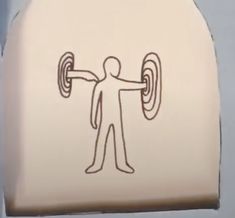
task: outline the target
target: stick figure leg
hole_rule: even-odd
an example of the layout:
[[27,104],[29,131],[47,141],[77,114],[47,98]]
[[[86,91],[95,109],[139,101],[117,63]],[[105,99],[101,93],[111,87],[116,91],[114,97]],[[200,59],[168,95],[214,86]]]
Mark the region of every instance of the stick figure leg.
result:
[[131,174],[135,172],[134,168],[132,168],[129,164],[127,159],[127,155],[125,142],[123,130],[121,123],[113,126],[114,134],[114,138],[115,154],[116,168],[121,171],[127,173]]
[[110,126],[102,124],[101,124],[99,128],[96,140],[94,155],[92,164],[84,171],[88,174],[95,173],[96,173],[102,170],[105,158],[106,151],[106,147],[107,139],[109,134],[110,128]]

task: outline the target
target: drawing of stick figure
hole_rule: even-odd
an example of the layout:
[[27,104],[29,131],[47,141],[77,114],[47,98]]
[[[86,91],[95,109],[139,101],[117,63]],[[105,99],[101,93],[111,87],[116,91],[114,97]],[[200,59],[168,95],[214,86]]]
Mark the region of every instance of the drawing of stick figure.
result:
[[[103,64],[104,74],[105,72],[105,78],[97,83],[93,91],[92,100],[90,121],[93,128],[98,130],[97,139],[96,139],[94,155],[92,164],[84,171],[87,173],[95,173],[102,170],[104,164],[106,151],[107,140],[111,132],[113,135],[114,140],[115,162],[116,168],[121,171],[127,173],[134,173],[134,168],[128,163],[127,154],[123,129],[122,107],[121,102],[121,91],[141,90],[146,88],[146,84],[142,82],[137,82],[124,80],[119,78],[121,70],[121,63],[119,59],[115,57],[111,56],[106,58]],[[101,123],[97,124],[97,118],[98,110],[100,110],[100,122]]]
[[134,91],[141,90],[141,94],[142,112],[147,121],[153,120],[157,115],[159,111],[161,103],[162,85],[162,77],[161,62],[159,56],[153,52],[148,53],[143,60],[141,70],[141,82],[124,80],[119,77],[121,72],[121,63],[119,59],[113,56],[109,56],[103,61],[104,79],[100,80],[94,73],[88,70],[74,69],[74,54],[71,52],[66,52],[60,58],[58,66],[58,80],[57,80],[60,93],[64,98],[69,98],[72,90],[72,81],[76,79],[81,79],[87,81],[93,81],[95,84],[92,95],[90,118],[91,125],[94,129],[98,129],[95,145],[92,164],[84,171],[88,174],[96,173],[102,170],[105,160],[108,137],[112,134],[114,142],[115,164],[117,169],[125,173],[134,173],[134,169],[128,162],[123,126],[121,95],[124,91]]

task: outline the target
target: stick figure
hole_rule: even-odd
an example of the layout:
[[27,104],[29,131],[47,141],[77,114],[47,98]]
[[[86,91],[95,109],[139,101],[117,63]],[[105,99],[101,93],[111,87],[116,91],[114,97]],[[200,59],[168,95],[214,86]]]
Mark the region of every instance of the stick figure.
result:
[[105,76],[103,80],[101,80],[92,72],[88,70],[75,69],[75,55],[71,52],[65,52],[59,60],[57,74],[58,74],[57,81],[60,94],[65,98],[69,98],[71,94],[73,85],[72,81],[76,79],[82,79],[86,81],[92,81],[96,83],[92,95],[90,121],[93,128],[98,130],[95,146],[93,160],[90,166],[84,171],[88,174],[95,173],[103,169],[105,159],[107,142],[110,133],[112,133],[114,141],[115,161],[116,168],[121,171],[127,173],[134,173],[134,168],[129,165],[127,158],[127,154],[123,129],[121,97],[122,91],[127,91],[140,90],[141,97],[142,111],[145,118],[149,121],[154,119],[158,115],[162,100],[162,74],[161,61],[157,53],[151,52],[146,55],[143,60],[141,70],[141,82],[129,81],[119,78],[121,70],[121,63],[118,58],[111,56],[106,58],[103,64],[103,68]]
[[[129,81],[119,78],[121,70],[121,63],[119,59],[112,56],[110,56],[105,59],[103,64],[103,68],[105,75],[104,79],[97,82],[93,90],[91,108],[90,121],[93,128],[98,130],[95,146],[93,160],[91,164],[85,171],[87,174],[96,173],[102,170],[105,160],[106,150],[108,137],[112,132],[114,141],[115,161],[116,168],[121,171],[130,174],[135,172],[134,168],[128,163],[126,147],[124,134],[123,129],[122,107],[121,102],[121,91],[141,90],[146,88],[146,83],[143,82]],[[98,114],[100,114],[100,121],[98,124]]]

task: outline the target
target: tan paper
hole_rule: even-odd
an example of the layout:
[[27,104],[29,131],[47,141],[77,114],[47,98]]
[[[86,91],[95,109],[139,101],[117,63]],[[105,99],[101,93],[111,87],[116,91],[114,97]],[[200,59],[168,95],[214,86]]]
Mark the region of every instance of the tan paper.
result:
[[5,136],[5,193],[6,207],[8,215],[40,215],[85,212],[116,212],[200,208],[217,208],[219,198],[219,163],[220,155],[219,100],[217,66],[213,42],[205,21],[192,0],[96,0],[32,0],[28,7],[16,20],[9,34],[4,56]]

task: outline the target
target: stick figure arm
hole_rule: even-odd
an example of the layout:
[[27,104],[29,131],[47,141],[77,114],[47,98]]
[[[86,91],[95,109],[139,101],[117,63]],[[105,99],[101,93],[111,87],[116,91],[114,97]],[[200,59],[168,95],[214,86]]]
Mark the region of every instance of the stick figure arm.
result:
[[100,89],[98,85],[98,83],[97,83],[94,88],[92,95],[91,109],[91,113],[90,118],[91,126],[95,129],[97,129],[97,117],[99,106],[100,103],[101,105],[101,94],[102,94]]
[[144,89],[146,88],[146,84],[145,82],[131,81],[122,79],[118,79],[120,83],[120,90],[139,90]]

